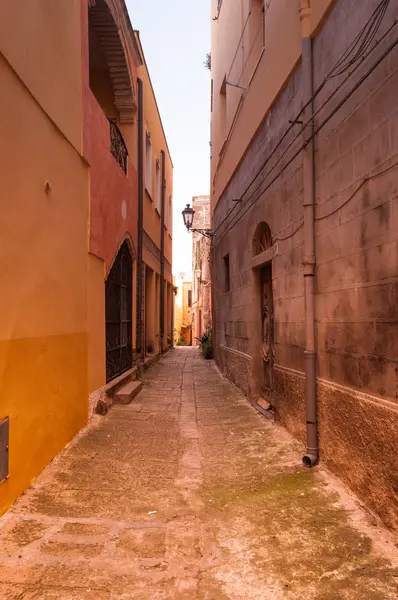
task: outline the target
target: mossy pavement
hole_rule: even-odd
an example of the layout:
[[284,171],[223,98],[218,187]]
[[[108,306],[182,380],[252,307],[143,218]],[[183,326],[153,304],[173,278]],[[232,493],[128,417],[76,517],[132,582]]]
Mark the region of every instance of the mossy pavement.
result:
[[130,406],[115,406],[106,417],[95,417],[88,427],[56,458],[0,522],[0,600],[170,600],[398,600],[397,548],[384,532],[374,526],[371,535],[331,487],[327,476],[318,469],[307,470],[300,466],[301,446],[283,430],[260,416],[234,386],[221,377],[213,362],[205,361],[195,349],[181,348],[169,353],[144,376],[144,389]]

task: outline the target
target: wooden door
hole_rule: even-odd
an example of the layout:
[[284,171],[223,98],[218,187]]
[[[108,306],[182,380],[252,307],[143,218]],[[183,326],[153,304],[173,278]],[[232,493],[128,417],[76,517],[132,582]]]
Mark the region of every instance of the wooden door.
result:
[[273,384],[274,334],[274,315],[273,304],[272,281],[272,263],[262,268],[261,273],[261,310],[262,332],[261,357],[262,357],[262,385],[266,397],[270,400],[272,394]]

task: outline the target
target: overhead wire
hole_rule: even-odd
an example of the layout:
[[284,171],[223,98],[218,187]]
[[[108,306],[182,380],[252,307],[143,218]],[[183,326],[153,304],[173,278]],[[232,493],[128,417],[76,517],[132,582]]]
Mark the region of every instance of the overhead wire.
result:
[[[387,10],[390,0],[381,0],[381,1],[372,14],[370,18],[360,32],[359,32],[336,65],[334,66],[329,74],[329,78],[335,77],[343,73],[345,69],[352,65],[355,61],[359,59],[372,42],[379,28]],[[349,55],[360,41],[361,42],[355,54],[350,59],[348,65],[344,65],[344,61],[349,57]]]
[[[263,162],[255,176],[246,187],[235,204],[218,225],[214,232],[215,234],[225,222],[235,211],[242,206],[239,202],[243,199],[270,160],[274,155],[288,135],[293,129],[303,113],[319,94],[329,80],[337,75],[334,74],[336,68],[341,68],[338,74],[341,75],[356,62],[356,65],[342,83],[336,88],[317,112],[318,113],[323,109],[327,102],[330,101],[352,75],[361,65],[363,61],[368,57],[389,34],[393,28],[397,25],[397,21],[394,22],[380,39],[376,41],[372,49],[364,56],[355,58],[348,66],[343,66],[344,61],[353,49],[358,41],[366,32],[369,25],[377,17],[376,28],[371,30],[371,37],[370,41],[365,37],[364,39],[369,41],[366,45],[366,50],[374,40],[387,10],[390,0],[381,0],[381,1],[367,22],[323,80],[312,96],[303,106],[295,118],[280,139],[275,147]],[[301,130],[289,146],[289,149],[294,142],[302,135]],[[315,115],[313,115],[303,127],[309,123]],[[248,201],[252,196],[250,194]],[[359,62],[359,58],[363,59]]]
[[[274,170],[281,161],[287,152],[302,135],[302,131],[312,122],[314,118],[320,114],[324,109],[327,104],[333,99],[340,90],[352,76],[358,67],[351,70],[347,75],[333,91],[327,98],[321,106],[314,112],[311,115],[302,125],[301,131],[297,134],[287,147],[282,155],[272,167],[270,171],[267,173],[266,178]],[[248,200],[252,197],[255,192],[260,188],[264,180],[262,180],[249,197]],[[397,26],[397,22],[395,22],[389,29],[384,36],[387,36],[393,27]],[[365,58],[371,54],[375,50],[376,46],[369,53]]]
[[235,53],[227,76],[226,75],[226,79],[229,79],[236,57],[241,46],[241,44],[244,34],[246,30],[247,24],[250,17],[251,12],[249,11],[245,21],[244,27],[243,27],[241,35],[239,39]]
[[245,62],[242,68],[242,70],[237,83],[241,83],[245,72],[246,67],[249,61],[252,54],[254,48],[257,42],[257,39],[260,32],[263,28],[263,24],[261,22],[258,28],[254,37],[254,40],[251,46]]
[[[241,83],[242,78],[245,72],[245,70],[257,41],[258,36],[260,32],[264,29],[265,25],[265,19],[271,4],[271,0],[268,0],[267,4],[264,4],[264,13],[262,16],[260,23],[256,32],[254,38],[253,42],[251,46],[245,62],[242,68],[242,71],[238,81],[238,83]],[[250,17],[251,12],[249,12]]]
[[[228,79],[231,73],[234,64],[243,39],[249,19],[251,15],[251,10],[249,10],[243,27],[242,32],[237,45],[231,64],[231,66],[226,77],[226,79]],[[272,0],[267,0],[267,4],[265,5],[264,14],[264,19],[270,7]]]
[[[222,237],[213,244],[213,248],[217,247],[225,236],[243,217],[255,203],[273,184],[308,144],[323,128],[356,90],[371,74],[377,67],[398,44],[398,39],[395,39],[385,51],[366,73],[359,80],[320,124],[316,127],[311,135],[307,138],[304,141],[298,149],[283,167],[279,173],[273,178],[261,192],[251,203],[247,202],[245,210],[238,214],[237,217],[223,233]],[[265,178],[261,184],[264,183]]]
[[[324,86],[331,77],[331,75],[334,71],[335,67],[340,63],[341,59],[339,60],[316,90],[313,95],[304,105],[301,109],[296,118],[291,121],[291,124],[281,138],[276,146],[271,153],[269,157],[267,157],[256,175],[251,181],[239,198],[240,202],[260,174],[263,169],[275,153],[297,122],[304,111],[313,101],[323,88]],[[234,211],[240,205],[236,204],[227,214],[217,228],[216,231]],[[384,35],[375,45],[374,50],[385,38],[396,24],[395,21]],[[380,6],[390,2],[390,0],[382,0],[378,6]],[[366,24],[356,37],[354,41],[362,34],[366,27]],[[345,55],[350,48],[352,48],[353,41],[344,54]],[[352,69],[350,76],[354,73],[356,69]],[[357,63],[357,67],[358,69],[361,63]],[[373,13],[368,22],[372,19],[374,13]]]
[[[287,147],[282,155],[267,174],[265,177],[268,177],[285,156],[287,152],[300,137],[302,137],[302,131],[312,120],[315,117],[319,114],[351,77],[360,65],[357,65],[357,67],[353,68],[326,100],[311,116],[307,121],[302,124],[302,128],[300,131],[290,143]],[[247,190],[255,183],[256,179],[280,146],[282,141],[286,138],[286,132],[259,170],[257,174],[252,180],[250,186],[248,186]],[[365,58],[371,55],[379,44],[388,36],[391,31],[398,23],[395,21],[373,48],[366,56]],[[232,212],[231,210],[219,224],[213,233],[216,233],[225,222]],[[250,200],[262,184],[264,180],[264,178],[250,195],[246,201]]]
[[360,180],[358,185],[354,191],[349,195],[349,197],[336,208],[325,214],[320,215],[315,217],[315,220],[319,221],[329,217],[336,213],[353,199],[359,191],[367,182],[372,180],[390,171],[398,166],[398,161],[397,161],[380,170],[379,170],[366,176]]

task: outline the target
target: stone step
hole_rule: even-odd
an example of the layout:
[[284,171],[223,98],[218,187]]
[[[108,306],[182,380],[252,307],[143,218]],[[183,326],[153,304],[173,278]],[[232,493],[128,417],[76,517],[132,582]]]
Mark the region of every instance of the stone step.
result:
[[128,404],[138,395],[142,388],[142,382],[137,380],[133,380],[135,381],[131,381],[122,387],[116,392],[114,402],[120,404]]

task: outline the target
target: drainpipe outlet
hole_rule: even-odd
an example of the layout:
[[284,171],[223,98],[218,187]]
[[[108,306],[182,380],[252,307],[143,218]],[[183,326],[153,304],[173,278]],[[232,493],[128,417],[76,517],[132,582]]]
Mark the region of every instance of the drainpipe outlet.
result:
[[310,468],[318,464],[319,458],[317,454],[309,453],[305,454],[302,459],[303,466]]

